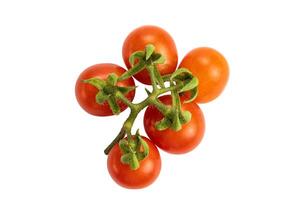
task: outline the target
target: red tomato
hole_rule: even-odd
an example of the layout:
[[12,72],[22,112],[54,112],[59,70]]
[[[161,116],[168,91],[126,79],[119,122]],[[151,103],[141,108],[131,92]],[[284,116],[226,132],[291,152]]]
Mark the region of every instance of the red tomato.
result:
[[110,175],[115,182],[124,187],[132,189],[136,189],[143,188],[149,185],[155,181],[158,176],[160,172],[161,166],[161,160],[159,152],[157,148],[148,138],[142,137],[145,142],[147,142],[149,148],[149,152],[148,156],[144,159],[140,161],[140,167],[136,170],[131,170],[129,164],[123,164],[120,159],[122,155],[121,151],[118,144],[113,147],[108,156],[107,163],[108,170]]
[[198,95],[194,101],[194,102],[199,103],[205,103],[211,101],[220,95],[227,83],[229,76],[229,69],[228,64],[225,58],[217,51],[211,48],[203,47],[194,49],[187,54],[183,59],[179,66],[186,68],[191,71],[193,75],[197,77],[199,81],[198,90]]
[[[128,69],[132,67],[129,62],[130,55],[136,51],[144,51],[146,44],[153,44],[155,47],[155,52],[162,54],[166,59],[165,63],[158,65],[158,70],[162,75],[169,74],[175,71],[177,65],[178,59],[177,50],[174,42],[172,38],[166,31],[159,27],[153,26],[143,26],[134,30],[129,34],[124,42],[122,52],[124,61]],[[134,76],[137,80],[145,84],[151,85],[151,81],[149,76],[147,70],[145,69]]]
[[[101,105],[96,102],[95,97],[99,90],[95,87],[89,84],[83,82],[83,80],[95,77],[102,79],[106,79],[110,73],[114,73],[119,76],[125,72],[126,70],[119,66],[114,64],[108,63],[101,64],[97,64],[92,66],[88,68],[82,72],[77,80],[75,88],[75,92],[77,100],[81,107],[87,112],[93,115],[100,116],[108,116],[113,114],[106,100],[102,105]],[[133,78],[130,78],[123,81],[117,83],[118,86],[135,86]],[[136,91],[132,90],[125,96],[132,102]],[[128,107],[120,101],[117,102],[120,107],[121,111],[125,110]]]
[[[182,125],[182,129],[178,131],[174,131],[169,128],[165,130],[161,131],[156,130],[155,126],[156,122],[160,121],[164,116],[152,105],[147,108],[145,112],[144,119],[144,127],[146,132],[149,137],[153,142],[155,144],[162,149],[170,153],[179,154],[187,153],[195,148],[201,141],[203,137],[205,128],[205,123],[203,114],[201,110],[196,103],[182,104],[182,109],[191,112],[192,116],[191,121],[187,123]],[[164,104],[168,105],[172,104],[171,96],[163,96],[159,98]]]

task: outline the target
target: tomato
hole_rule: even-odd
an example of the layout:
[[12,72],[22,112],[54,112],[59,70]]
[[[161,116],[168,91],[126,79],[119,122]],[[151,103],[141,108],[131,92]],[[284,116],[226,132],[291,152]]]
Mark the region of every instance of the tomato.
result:
[[[143,51],[147,44],[153,44],[155,47],[155,52],[159,53],[165,56],[166,60],[164,64],[158,64],[158,70],[162,75],[169,74],[175,71],[177,65],[178,59],[177,50],[174,42],[172,38],[166,31],[159,27],[155,26],[142,26],[132,31],[127,37],[124,42],[122,52],[124,61],[128,69],[132,67],[129,62],[130,55],[136,51]],[[145,84],[151,85],[150,78],[146,69],[145,69],[134,76],[137,80]]]
[[[203,114],[201,110],[196,103],[182,104],[182,109],[191,112],[192,116],[191,121],[187,123],[182,125],[182,129],[178,131],[174,131],[169,128],[165,130],[161,131],[156,130],[155,126],[156,122],[160,121],[164,116],[152,105],[147,108],[145,112],[144,119],[144,127],[146,132],[149,137],[157,146],[166,151],[170,153],[177,154],[181,154],[186,153],[194,149],[201,141],[203,137],[205,128],[205,123]],[[159,97],[159,98],[164,104],[168,105],[172,105],[172,100],[170,95]]]
[[127,188],[136,189],[143,188],[149,185],[155,181],[159,174],[161,169],[161,160],[159,152],[157,148],[148,138],[142,137],[144,141],[148,144],[149,149],[149,153],[147,157],[140,161],[140,167],[136,170],[132,170],[128,164],[123,164],[120,159],[122,155],[121,149],[120,149],[118,143],[113,147],[108,156],[107,163],[107,167],[110,175],[115,182],[122,186]]
[[[75,90],[76,97],[78,102],[83,109],[87,112],[93,115],[100,116],[108,116],[113,114],[106,100],[102,105],[101,105],[96,102],[95,97],[99,90],[95,87],[87,83],[84,83],[83,80],[95,77],[102,79],[106,79],[110,73],[114,73],[119,76],[125,72],[126,70],[119,66],[114,64],[108,63],[101,64],[97,64],[90,67],[83,71],[79,76],[76,83]],[[123,81],[118,82],[117,85],[122,86],[135,86],[134,79],[130,78]],[[125,96],[132,102],[136,91],[132,90]],[[128,107],[120,101],[117,101],[121,111],[125,110]]]
[[194,101],[198,103],[205,103],[213,100],[221,94],[227,83],[229,76],[229,69],[228,64],[225,58],[217,51],[211,48],[205,47],[201,47],[203,48],[198,48],[194,49],[187,54],[183,59],[179,66],[179,67],[183,67],[189,70],[197,77],[199,81],[198,90],[198,95]]

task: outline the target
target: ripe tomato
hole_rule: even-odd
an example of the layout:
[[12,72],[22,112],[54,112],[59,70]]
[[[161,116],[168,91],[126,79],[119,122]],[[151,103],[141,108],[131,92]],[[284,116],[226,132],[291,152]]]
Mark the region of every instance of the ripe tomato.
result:
[[[97,64],[90,67],[83,71],[78,78],[76,83],[75,90],[76,97],[78,102],[83,109],[87,112],[93,115],[100,116],[108,116],[113,114],[106,100],[102,105],[101,105],[96,102],[95,97],[99,90],[95,87],[89,84],[83,82],[83,80],[95,77],[102,79],[106,79],[110,73],[114,73],[119,76],[125,72],[126,70],[119,66],[114,64],[108,63],[101,64]],[[123,81],[117,83],[118,86],[135,86],[133,78],[130,78]],[[132,90],[125,96],[132,102],[136,91]],[[117,101],[121,111],[125,110],[127,107],[123,102]]]
[[224,57],[217,51],[211,48],[204,47],[202,48],[198,48],[194,49],[187,54],[183,59],[179,66],[186,68],[191,71],[193,75],[197,77],[199,81],[198,90],[198,95],[194,101],[194,102],[199,103],[205,103],[211,101],[220,95],[227,83],[229,76],[229,69],[228,64]]
[[[203,114],[201,110],[196,103],[182,104],[182,109],[191,112],[192,116],[191,121],[187,123],[182,125],[182,129],[178,131],[174,131],[169,128],[162,131],[158,131],[155,127],[156,122],[160,121],[164,116],[152,105],[147,108],[145,112],[144,119],[144,127],[146,132],[149,137],[153,142],[155,144],[162,149],[170,153],[179,154],[187,153],[195,148],[201,141],[203,137],[205,128],[205,123]],[[172,101],[171,96],[167,95],[168,96],[163,96],[159,98],[163,103],[167,105],[171,105]]]
[[161,160],[159,152],[157,148],[148,138],[142,137],[145,142],[147,142],[149,148],[149,152],[148,156],[144,159],[140,161],[140,167],[136,170],[131,170],[129,164],[123,164],[120,159],[122,155],[121,151],[118,144],[113,147],[108,156],[107,163],[108,170],[110,175],[115,182],[124,187],[134,189],[144,188],[154,182],[158,176],[160,172],[161,166]]
[[[129,62],[130,55],[136,51],[143,51],[147,44],[153,44],[155,47],[155,52],[159,53],[165,56],[166,60],[164,64],[159,64],[158,67],[159,72],[163,75],[168,74],[174,72],[177,66],[178,59],[177,50],[174,42],[172,38],[166,31],[159,27],[153,26],[143,26],[134,30],[129,34],[124,42],[122,52],[124,61],[128,69],[132,67]],[[151,81],[149,76],[147,70],[145,69],[134,76],[137,80],[145,84],[151,85]]]

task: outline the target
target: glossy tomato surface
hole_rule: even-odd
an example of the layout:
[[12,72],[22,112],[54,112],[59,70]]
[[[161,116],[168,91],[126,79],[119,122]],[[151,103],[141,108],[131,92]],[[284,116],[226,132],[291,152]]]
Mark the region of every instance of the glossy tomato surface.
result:
[[225,87],[228,81],[229,75],[229,67],[227,62],[223,55],[217,51],[211,48],[205,47],[201,47],[203,48],[198,48],[194,49],[187,54],[183,59],[179,66],[180,68],[182,67],[186,68],[191,71],[193,75],[197,77],[199,81],[198,90],[198,95],[194,102],[199,103],[204,103],[209,102],[213,100],[219,96]]
[[129,165],[123,164],[120,160],[122,153],[120,149],[118,143],[113,147],[108,156],[107,162],[107,166],[109,173],[113,180],[121,186],[126,188],[135,189],[143,188],[149,185],[155,181],[159,174],[161,169],[161,160],[159,152],[156,146],[147,138],[143,137],[143,140],[147,142],[149,149],[149,155],[144,159],[140,163],[140,167],[136,170],[131,170]]
[[[182,104],[182,109],[185,110],[190,111],[192,115],[191,121],[187,123],[182,125],[182,129],[178,131],[174,131],[169,128],[162,131],[156,130],[155,126],[156,122],[160,121],[164,116],[153,106],[149,106],[146,110],[144,117],[144,127],[146,132],[149,137],[158,147],[167,152],[175,154],[181,154],[186,153],[194,149],[201,141],[203,137],[205,128],[205,122],[203,114],[201,110],[197,104],[192,102],[187,104]],[[172,104],[171,96],[163,96],[159,98],[164,104],[168,105]]]
[[[176,46],[172,38],[167,31],[161,28],[156,26],[142,26],[132,31],[127,37],[124,42],[122,52],[124,61],[128,69],[132,67],[129,62],[130,55],[136,51],[144,51],[146,44],[153,44],[155,47],[155,52],[161,54],[165,56],[166,60],[164,64],[159,64],[158,67],[159,72],[163,75],[168,74],[174,72],[177,66],[178,58]],[[144,70],[134,76],[137,80],[145,84],[151,85],[151,81],[149,76],[147,70]]]
[[[95,97],[99,90],[95,87],[82,81],[91,78],[96,77],[100,79],[106,79],[110,73],[114,73],[119,76],[125,72],[125,69],[115,64],[107,63],[102,64],[97,64],[90,67],[83,71],[79,76],[76,83],[75,90],[76,97],[79,104],[85,111],[93,115],[100,116],[108,116],[113,114],[106,100],[101,106],[96,101]],[[134,79],[130,78],[123,81],[117,83],[117,85],[122,86],[135,86]],[[136,91],[132,90],[126,96],[131,102],[134,97]],[[118,100],[118,104],[122,112],[124,110],[128,107],[123,103]]]

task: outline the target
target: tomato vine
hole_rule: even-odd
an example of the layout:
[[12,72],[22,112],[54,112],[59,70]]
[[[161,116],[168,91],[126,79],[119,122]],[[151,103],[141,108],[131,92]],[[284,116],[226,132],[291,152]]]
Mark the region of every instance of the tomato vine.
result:
[[[123,124],[123,125],[119,133],[113,141],[108,146],[103,152],[107,155],[115,144],[119,143],[124,154],[123,156],[127,155],[131,158],[125,159],[121,158],[122,162],[130,165],[133,170],[137,169],[139,165],[139,161],[144,159],[148,155],[140,156],[138,155],[143,153],[137,143],[139,142],[143,143],[143,141],[138,132],[133,138],[132,131],[132,127],[136,118],[141,110],[150,105],[154,105],[164,116],[164,118],[156,124],[156,130],[163,130],[169,128],[176,131],[180,130],[182,125],[189,122],[191,118],[191,113],[188,111],[182,111],[179,97],[179,93],[190,91],[192,94],[186,102],[192,101],[197,95],[197,91],[198,79],[191,74],[187,69],[182,68],[175,71],[174,73],[162,76],[157,69],[157,64],[163,64],[165,60],[164,56],[155,52],[155,47],[151,44],[147,44],[144,51],[135,52],[128,58],[132,66],[133,67],[118,77],[114,73],[110,74],[106,80],[102,80],[94,77],[83,81],[98,88],[99,92],[96,96],[96,101],[101,104],[106,100],[114,114],[119,114],[120,109],[116,101],[120,100],[130,108],[130,114]],[[125,94],[136,88],[133,87],[122,87],[116,86],[116,82],[125,80],[140,72],[142,69],[146,69],[150,77],[152,88],[151,92],[147,90],[146,91],[148,95],[146,99],[139,103],[133,103],[126,98]],[[168,106],[162,103],[158,98],[161,95],[168,92],[171,92],[173,102],[172,106]],[[144,142],[143,148],[143,152],[147,152],[147,146]],[[169,82],[169,86],[167,88],[165,82]],[[127,140],[122,139],[127,135]]]

